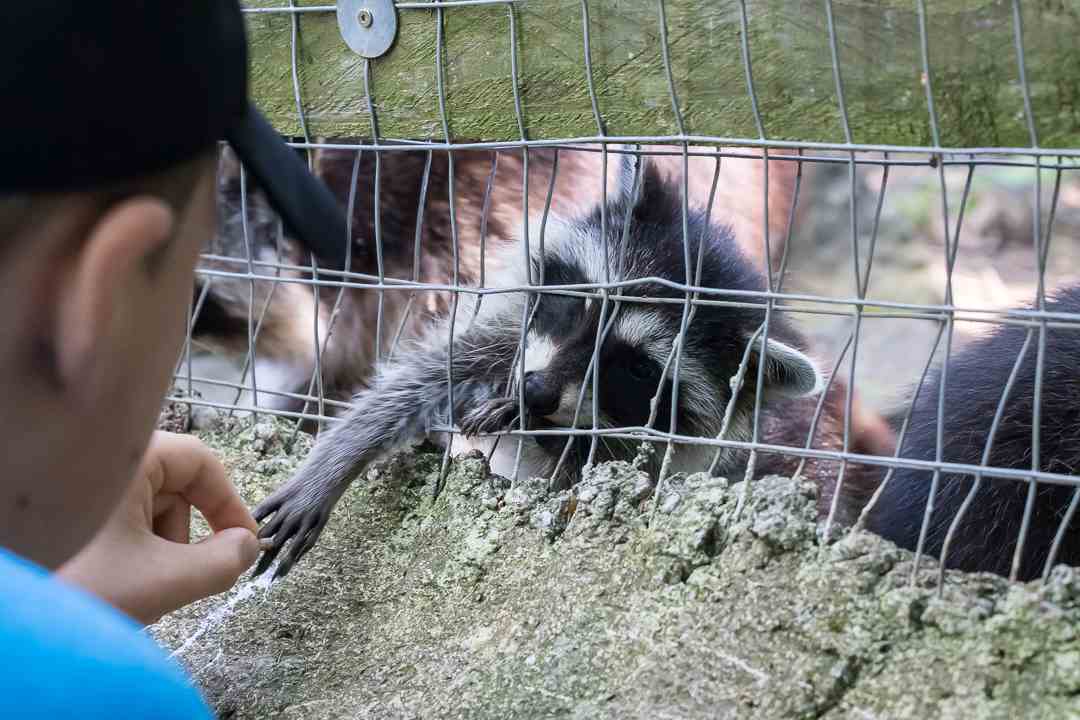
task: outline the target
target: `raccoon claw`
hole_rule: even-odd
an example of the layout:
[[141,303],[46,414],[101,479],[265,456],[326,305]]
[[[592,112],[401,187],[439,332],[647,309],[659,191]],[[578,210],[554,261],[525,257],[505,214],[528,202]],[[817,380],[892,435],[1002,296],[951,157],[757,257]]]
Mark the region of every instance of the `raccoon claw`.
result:
[[468,437],[500,431],[509,429],[518,418],[518,403],[516,399],[501,398],[484,402],[464,415],[459,422],[459,426],[463,434]]
[[283,578],[316,543],[328,520],[333,503],[332,499],[320,501],[303,494],[299,494],[286,485],[259,504],[252,513],[258,523],[269,517],[269,521],[258,530],[262,555],[253,572],[253,577],[261,576],[281,556],[272,580]]

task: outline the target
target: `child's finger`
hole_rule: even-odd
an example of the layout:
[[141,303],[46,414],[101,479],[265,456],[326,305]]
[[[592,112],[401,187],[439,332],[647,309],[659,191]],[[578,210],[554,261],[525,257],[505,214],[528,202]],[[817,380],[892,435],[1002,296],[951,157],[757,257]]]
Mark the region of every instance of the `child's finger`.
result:
[[190,542],[191,524],[191,506],[182,496],[160,494],[155,500],[155,506],[152,530],[155,535],[169,541],[179,543],[186,543]]
[[201,512],[215,531],[230,528],[245,528],[254,532],[257,526],[249,510],[227,477],[223,466],[214,454],[198,439],[190,436],[158,432],[153,436],[147,454],[147,468],[156,493],[177,493]]
[[254,563],[259,553],[259,544],[253,533],[243,528],[230,528],[216,533],[196,544],[171,544],[162,551],[159,568],[167,577],[161,578],[160,590],[163,601],[172,607],[181,607],[190,603],[225,591],[232,587],[240,576]]

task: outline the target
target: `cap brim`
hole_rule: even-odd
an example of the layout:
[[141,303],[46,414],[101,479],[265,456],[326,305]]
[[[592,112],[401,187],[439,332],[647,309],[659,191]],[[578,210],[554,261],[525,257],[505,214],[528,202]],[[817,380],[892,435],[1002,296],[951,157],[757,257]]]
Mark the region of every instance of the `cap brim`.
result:
[[284,222],[287,231],[313,253],[322,269],[344,270],[349,239],[344,211],[326,186],[313,175],[305,164],[253,105],[249,104],[247,112],[226,134],[226,139],[232,147],[248,172],[252,174]]

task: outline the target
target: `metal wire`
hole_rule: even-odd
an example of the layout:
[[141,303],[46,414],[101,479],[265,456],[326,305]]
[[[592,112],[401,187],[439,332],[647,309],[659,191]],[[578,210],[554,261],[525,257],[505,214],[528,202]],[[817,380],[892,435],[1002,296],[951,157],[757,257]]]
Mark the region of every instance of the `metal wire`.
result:
[[[940,165],[989,165],[1005,167],[1035,167],[1035,158],[1043,158],[1042,169],[1077,169],[1080,153],[1066,149],[1046,150],[1023,148],[940,148],[901,146],[820,143],[759,140],[748,138],[693,135],[681,136],[620,136],[612,135],[577,138],[475,142],[456,142],[420,141],[398,138],[385,138],[385,144],[379,146],[382,152],[414,152],[420,149],[445,150],[506,150],[527,148],[558,148],[583,152],[602,153],[604,144],[608,146],[607,152],[617,154],[645,154],[658,157],[681,155],[681,151],[654,149],[652,145],[688,144],[708,148],[718,145],[731,144],[747,148],[753,147],[791,150],[795,154],[774,154],[770,157],[776,161],[830,164],[848,164],[850,152],[859,153],[856,165],[917,166],[934,168]],[[298,149],[370,150],[376,147],[369,143],[304,142],[286,140],[287,144]],[[761,155],[738,149],[720,151],[723,157],[759,159]],[[688,151],[692,157],[711,157],[713,153],[708,149]],[[834,155],[809,155],[804,152],[807,148],[838,153]],[[649,149],[630,150],[611,143],[645,146]],[[1057,156],[1059,164],[1048,164],[1044,159]],[[885,159],[874,156],[891,154],[901,156]],[[922,159],[903,160],[903,155],[913,155]],[[955,155],[964,159],[951,159]]]
[[[275,281],[280,283],[382,290],[444,292],[484,295],[529,292],[542,289],[545,294],[601,299],[601,290],[628,289],[641,285],[656,284],[683,292],[739,298],[755,298],[813,303],[830,306],[845,306],[871,308],[874,314],[866,317],[940,320],[947,316],[955,316],[957,321],[1030,326],[1045,320],[1050,327],[1070,330],[1080,328],[1080,318],[1067,312],[1020,308],[994,308],[845,297],[836,298],[805,293],[725,289],[675,282],[664,278],[651,276],[603,283],[570,283],[545,285],[523,284],[484,288],[446,283],[423,283],[386,277],[381,284],[376,276],[362,273],[328,271],[320,268],[319,274],[343,276],[343,280],[315,280],[308,278],[281,277]],[[628,296],[616,294],[611,299],[640,304],[682,304],[686,300],[661,297]],[[259,274],[202,268],[199,275],[212,278],[263,279]],[[792,313],[850,315],[850,311],[835,311],[809,306],[790,305],[775,307]],[[761,303],[711,300],[706,298],[693,301],[695,305],[760,308]],[[254,261],[253,267],[292,269],[302,266]],[[237,259],[208,254],[203,258],[226,261]]]
[[[511,5],[522,0],[433,0],[429,2],[405,2],[395,3],[395,8],[402,10],[429,10],[437,8],[449,8],[494,5]],[[306,6],[298,7],[290,3],[289,7],[242,8],[242,12],[246,14],[287,14],[292,15],[310,13],[336,13],[337,5]]]
[[[435,67],[439,104],[439,114],[445,140],[449,144],[451,136],[446,106],[444,56],[445,52],[444,29],[444,12],[441,7],[436,9],[435,25],[436,33]],[[455,174],[454,151],[447,149],[447,180],[448,206],[452,253],[452,285],[456,287],[460,285],[460,264],[459,239],[456,221]],[[446,366],[447,380],[447,407],[448,427],[455,427],[455,392],[453,368],[455,328],[460,294],[454,291],[451,299]],[[440,471],[440,481],[436,483],[435,492],[439,491],[448,471],[451,454],[452,438],[448,435]]]
[[[792,151],[812,150],[842,153],[879,153],[911,154],[935,157],[922,163],[934,166],[944,161],[939,156],[955,155],[1080,158],[1080,148],[1035,148],[1023,146],[944,146],[937,143],[925,146],[896,145],[881,143],[850,143],[804,140],[765,139],[743,136],[724,136],[689,133],[685,135],[672,134],[660,135],[588,135],[555,139],[468,141],[418,141],[405,138],[384,138],[383,152],[403,152],[414,151],[419,147],[436,150],[481,150],[554,147],[566,148],[605,144],[674,145],[686,144],[707,146],[722,145],[751,148],[787,149]],[[373,145],[362,143],[310,142],[288,141],[292,147],[302,148],[351,149],[374,149]],[[797,160],[795,156],[788,156],[791,161]]]
[[[246,170],[241,166],[240,171],[241,213],[242,229],[244,248],[249,273],[252,277],[249,283],[249,292],[247,308],[247,334],[248,356],[249,360],[255,358],[256,348],[255,342],[254,327],[255,284],[253,268],[253,254],[250,234],[248,224],[248,218],[246,202],[247,195],[246,188]],[[246,365],[250,375],[251,383],[250,387],[253,405],[259,406],[255,364],[249,361]],[[251,416],[253,423],[257,422],[258,416],[257,412],[253,412]]]
[[[526,281],[533,284],[529,226],[529,152],[527,148],[522,148],[521,153],[522,166],[521,217],[522,264],[526,271]],[[522,308],[521,325],[518,349],[518,365],[519,375],[515,384],[518,392],[519,418],[525,418],[525,356],[527,349],[530,310],[536,306],[538,295],[530,292]],[[526,133],[519,87],[517,56],[517,42],[516,13],[513,6],[508,6],[511,77],[515,115],[519,136],[522,141],[526,140]],[[524,448],[525,438],[519,438],[516,447],[514,463],[510,479],[512,484],[517,482]],[[485,210],[490,213],[490,204]]]
[[[291,26],[290,78],[302,140],[290,139],[290,146],[309,152],[346,150],[354,153],[348,195],[349,259],[344,270],[326,270],[282,251],[279,225],[277,257],[260,252],[249,222],[248,178],[240,171],[242,254],[203,253],[202,290],[191,303],[183,354],[175,369],[182,402],[237,412],[266,413],[306,422],[333,423],[354,405],[328,382],[331,363],[349,362],[328,344],[334,332],[356,332],[361,323],[338,322],[350,309],[343,300],[367,292],[378,298],[374,327],[360,327],[374,347],[374,364],[405,362],[400,345],[417,331],[425,293],[449,294],[448,337],[455,338],[459,299],[473,295],[473,319],[490,297],[514,292],[522,296],[520,336],[506,393],[526,418],[525,375],[530,330],[545,298],[562,296],[599,302],[599,320],[569,428],[529,429],[524,423],[493,434],[492,456],[499,441],[516,443],[511,481],[516,482],[529,436],[566,438],[552,477],[561,477],[576,439],[588,440],[587,465],[595,462],[599,448],[613,441],[664,443],[657,496],[670,473],[677,446],[693,445],[712,457],[712,471],[734,450],[746,454],[738,513],[748,506],[759,456],[784,454],[796,460],[794,476],[802,476],[811,460],[836,463],[834,492],[823,520],[826,543],[837,526],[840,496],[856,465],[883,469],[882,478],[856,525],[861,525],[901,468],[931,473],[910,580],[916,582],[945,474],[974,478],[944,537],[938,574],[940,588],[959,528],[989,483],[1027,483],[1027,493],[1010,572],[1018,578],[1041,482],[1074,488],[1041,574],[1048,578],[1080,503],[1080,477],[1048,471],[1043,424],[1047,333],[1080,330],[1080,316],[1047,309],[1049,252],[1064,176],[1080,171],[1080,148],[1041,149],[1027,66],[1020,2],[1011,2],[1014,46],[1029,147],[958,147],[943,145],[925,0],[917,0],[918,51],[930,144],[924,147],[856,142],[858,124],[845,92],[845,54],[831,0],[823,0],[833,86],[843,142],[782,139],[778,118],[765,118],[755,83],[755,60],[748,4],[738,0],[739,56],[754,128],[750,137],[706,135],[689,132],[674,68],[678,48],[670,31],[665,0],[657,0],[655,15],[666,96],[676,133],[611,135],[605,115],[603,49],[594,36],[606,18],[590,13],[590,0],[580,0],[580,63],[595,135],[561,138],[530,138],[520,39],[524,5],[515,0],[451,0],[395,3],[398,11],[426,10],[436,30],[433,64],[439,121],[432,138],[393,138],[381,134],[373,77],[378,61],[364,60],[360,97],[370,120],[370,137],[351,140],[311,138],[301,84],[299,40],[304,15],[335,12],[335,5],[303,6],[291,0],[279,7],[244,8],[244,13],[288,15]],[[1033,305],[1026,308],[981,307],[958,298],[962,232],[971,213],[975,168],[981,177],[993,168],[1032,169]],[[623,278],[609,249],[608,165],[627,154],[677,163],[681,282],[659,277]],[[480,6],[505,6],[515,139],[494,140],[454,137],[447,95],[455,59],[447,50],[446,14]],[[949,435],[947,382],[966,324],[1026,330],[1024,346],[1001,393],[979,463],[950,462],[945,451]],[[932,322],[937,334],[926,358],[912,354],[912,370],[923,369],[909,395],[893,454],[878,456],[856,451],[856,392],[866,370],[865,338],[881,324],[902,320]],[[776,444],[769,433],[765,359],[778,318],[845,322],[825,366],[831,368],[798,447]],[[891,298],[882,291],[881,235],[894,216],[886,212],[903,192],[902,177],[921,170],[936,181],[942,234],[943,301],[930,302]],[[696,212],[711,218],[721,180],[721,160],[752,165],[764,181],[760,202],[746,202],[760,212],[764,290],[704,287],[706,236],[691,238]],[[644,426],[610,427],[603,419],[604,345],[619,322],[636,304],[663,307],[679,320]],[[699,437],[680,427],[680,403],[687,395],[687,338],[704,308],[764,311],[763,320],[739,351],[740,364],[730,380],[731,394],[717,436]],[[809,241],[799,229],[799,214],[817,210],[803,192],[804,167],[845,170],[852,289],[821,294],[800,289],[802,278],[788,266],[794,245]],[[569,153],[599,154],[595,194],[605,262],[602,277],[594,282],[547,284],[545,234],[572,176],[558,174]],[[283,294],[298,287],[311,292],[314,343],[306,388],[278,386],[257,375]],[[247,283],[245,354],[238,360],[239,382],[194,371],[193,358],[205,350],[195,335],[200,315],[225,283]],[[392,162],[402,153],[424,153],[417,206],[408,271],[395,276],[384,217],[397,211]],[[1030,467],[993,467],[991,449],[1010,408],[1023,360],[1035,355]],[[932,391],[937,408],[933,459],[901,458],[917,399]],[[490,286],[489,257],[503,245],[512,233],[525,279],[523,284]],[[535,220],[529,209],[537,152],[553,151],[544,207]],[[445,358],[449,417],[433,433],[457,433],[454,343]],[[447,209],[448,262],[424,247],[445,201]],[[373,183],[372,227],[352,228],[358,188]],[[707,201],[695,200],[691,168],[695,162],[714,163]],[[500,164],[520,157],[521,194],[505,192]],[[769,196],[777,173],[792,169],[790,207]],[[729,438],[737,407],[753,407],[748,437]],[[1055,173],[1047,220],[1043,225],[1043,172]],[[628,213],[610,233],[625,247],[632,230]],[[640,297],[631,293],[644,284],[663,286],[670,297]],[[464,207],[480,216],[477,238],[457,214]],[[198,387],[229,393],[232,403],[195,397]],[[872,172],[877,198],[860,199],[861,183]],[[958,204],[950,201],[949,185],[962,172],[964,181]],[[353,244],[374,256],[374,268],[353,260]],[[672,391],[669,417],[658,418],[666,381]],[[844,384],[842,418],[826,400]],[[467,153],[483,154],[486,173],[473,173]],[[360,173],[363,152],[372,152],[373,176]],[[636,162],[631,193],[640,192],[642,164]],[[447,441],[439,477],[444,478],[452,455]],[[784,232],[772,229],[773,213],[787,218]],[[498,204],[513,204],[514,228],[504,227],[508,209]]]

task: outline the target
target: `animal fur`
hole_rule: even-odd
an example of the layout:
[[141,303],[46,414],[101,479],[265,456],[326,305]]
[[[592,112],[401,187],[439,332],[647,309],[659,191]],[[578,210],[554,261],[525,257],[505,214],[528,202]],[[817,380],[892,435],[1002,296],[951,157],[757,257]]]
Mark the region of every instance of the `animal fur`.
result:
[[[763,380],[759,441],[803,446],[823,379],[814,362],[801,349],[804,341],[782,312],[771,316],[767,348],[751,340],[766,315],[760,297],[742,295],[723,297],[749,306],[700,305],[692,311],[681,352],[678,396],[666,363],[683,321],[684,293],[662,282],[685,283],[700,271],[700,286],[738,292],[764,290],[765,278],[729,231],[694,208],[688,215],[690,278],[686,272],[679,191],[655,164],[624,161],[609,193],[603,229],[600,207],[567,220],[550,220],[543,254],[535,243],[525,263],[522,246],[507,244],[500,251],[487,287],[514,287],[541,280],[545,287],[571,287],[608,281],[623,282],[618,301],[553,293],[538,294],[535,307],[526,292],[488,294],[480,304],[464,298],[453,313],[435,320],[405,344],[396,359],[378,364],[368,388],[354,397],[355,409],[339,424],[321,436],[296,476],[266,499],[254,512],[263,525],[259,536],[273,541],[257,569],[263,572],[284,549],[276,574],[282,576],[315,544],[337,500],[362,470],[388,453],[430,437],[441,440],[452,426],[454,450],[478,448],[490,455],[493,471],[507,476],[515,466],[517,438],[491,434],[522,428],[542,433],[524,438],[521,474],[551,478],[565,449],[570,456],[556,482],[576,483],[590,445],[588,438],[551,435],[567,427],[593,427],[639,434],[650,419],[653,396],[658,404],[652,428],[696,437],[717,437],[728,415],[727,440],[750,441],[759,366]],[[826,404],[816,447],[836,448],[844,387],[836,383]],[[835,463],[809,462],[805,474],[820,483],[823,515],[837,491]],[[640,441],[600,436],[595,461],[632,458]],[[707,467],[714,451],[690,446],[675,452],[672,471],[696,471]],[[748,462],[746,450],[727,447],[720,451],[719,473],[739,477]],[[796,464],[789,456],[762,454],[758,472],[791,472]],[[861,491],[852,483],[839,499],[841,522],[852,520]],[[749,344],[751,363],[737,397],[729,385]],[[600,336],[598,385],[587,370]],[[447,366],[452,368],[453,386],[447,383]]]
[[[921,387],[901,449],[901,458],[935,460],[939,393],[945,383],[942,461],[1020,470],[1031,470],[1038,339],[1037,329],[1020,364],[986,462],[984,454],[994,416],[1029,331],[1027,327],[1004,324],[951,357],[947,374],[939,367]],[[1028,481],[984,476],[958,526],[946,560],[946,567],[1009,575],[1029,492]],[[1080,475],[1080,334],[1075,329],[1047,328],[1042,382],[1039,467],[1043,472]],[[931,488],[932,471],[898,469],[889,481],[868,517],[868,528],[905,548],[915,550]],[[1076,490],[1073,486],[1041,482],[1036,485],[1033,510],[1018,575],[1023,581],[1041,576],[1054,539]],[[975,482],[971,475],[942,473],[925,540],[925,552],[940,559],[947,532]],[[1066,528],[1057,562],[1072,565],[1080,564],[1080,528],[1075,518]],[[1047,311],[1080,313],[1080,286],[1072,286],[1046,301]]]

